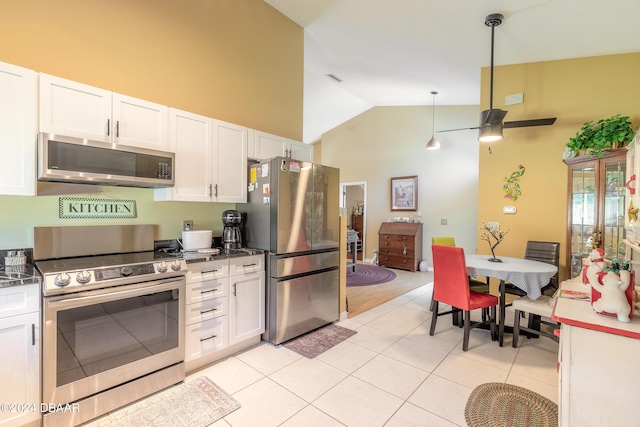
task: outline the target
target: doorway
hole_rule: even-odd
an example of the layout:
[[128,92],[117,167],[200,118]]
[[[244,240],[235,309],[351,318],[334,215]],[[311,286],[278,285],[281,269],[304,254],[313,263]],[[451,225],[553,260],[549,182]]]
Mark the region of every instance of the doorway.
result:
[[358,232],[358,236],[361,242],[358,246],[358,260],[366,261],[366,229],[367,197],[366,182],[348,182],[346,183],[341,183],[341,194],[340,207],[344,208],[343,212],[346,212],[347,220],[347,227]]

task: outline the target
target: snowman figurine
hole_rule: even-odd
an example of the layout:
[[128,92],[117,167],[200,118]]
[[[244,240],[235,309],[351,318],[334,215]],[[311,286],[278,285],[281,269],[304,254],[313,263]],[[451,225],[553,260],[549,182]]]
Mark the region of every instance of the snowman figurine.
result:
[[598,283],[597,279],[590,282],[592,287],[596,290],[601,293],[601,297],[592,304],[594,309],[598,313],[604,312],[616,314],[618,321],[626,323],[630,322],[630,315],[631,307],[626,296],[626,291],[629,286],[631,279],[630,271],[626,270],[620,270],[620,277],[610,270],[602,279],[602,284]]

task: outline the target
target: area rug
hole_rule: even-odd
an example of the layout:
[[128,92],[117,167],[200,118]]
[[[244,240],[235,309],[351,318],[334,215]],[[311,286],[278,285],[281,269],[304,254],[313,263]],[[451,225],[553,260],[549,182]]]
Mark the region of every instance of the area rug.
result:
[[514,385],[502,383],[486,383],[475,388],[468,399],[465,409],[465,418],[469,427],[494,427],[498,426],[521,427],[558,427],[558,407],[554,402],[530,390]]
[[205,427],[239,408],[240,404],[209,379],[203,376],[186,383],[175,386],[108,415],[86,425],[86,427],[197,427]]
[[282,345],[287,348],[301,355],[311,359],[319,355],[355,334],[355,331],[334,324],[330,324],[310,332],[289,341]]
[[347,286],[364,286],[384,283],[393,280],[396,276],[395,272],[385,268],[373,265],[359,264],[356,267],[356,272],[353,272],[352,268],[347,268],[346,282]]

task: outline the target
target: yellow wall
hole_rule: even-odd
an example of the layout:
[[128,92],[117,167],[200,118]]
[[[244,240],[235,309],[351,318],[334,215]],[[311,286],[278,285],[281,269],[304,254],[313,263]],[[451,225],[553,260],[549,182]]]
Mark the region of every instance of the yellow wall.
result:
[[[640,87],[636,84],[640,61],[639,53],[496,67],[494,77],[494,107],[509,110],[505,121],[557,116],[555,125],[535,128],[505,129],[503,140],[492,144],[490,154],[487,145],[481,143],[478,194],[478,225],[485,221],[500,221],[502,230],[511,229],[504,241],[496,250],[496,256],[522,256],[527,240],[557,241],[561,243],[561,279],[566,278],[567,179],[567,167],[562,160],[562,153],[569,138],[575,135],[584,122],[609,117],[618,113],[630,116],[636,130],[640,124],[640,109],[637,101],[640,97]],[[522,164],[526,170],[520,181],[522,194],[515,202],[504,198],[503,180],[517,169]],[[481,110],[489,107],[489,68],[482,70]],[[524,104],[504,107],[505,95],[524,92]],[[507,205],[516,206],[516,215],[504,215],[501,209]],[[478,239],[479,253],[490,253],[487,243]]]
[[[17,65],[162,104],[298,140],[302,139],[303,72],[303,29],[260,0],[209,0],[191,1],[169,0],[24,0],[4,3],[0,19],[0,61]],[[57,206],[59,196],[17,197],[0,196],[0,248],[31,247],[33,242],[32,226],[124,223],[159,223],[159,239],[179,237],[183,219],[193,219],[197,228],[221,230],[221,211],[234,205],[211,203],[153,202],[153,190],[94,186],[71,187],[59,186],[50,193],[83,193],[92,197],[130,199],[138,201],[138,217],[134,220],[59,220]]]
[[[453,236],[458,244],[475,254],[477,229],[476,222],[478,201],[477,194],[478,154],[477,133],[472,131],[451,132],[436,134],[443,148],[437,151],[427,151],[425,147],[432,134],[432,106],[413,106],[409,107],[375,107],[323,134],[322,143],[315,143],[314,150],[321,144],[321,163],[340,168],[340,182],[366,182],[365,229],[364,257],[370,261],[373,256],[372,251],[378,248],[378,231],[382,222],[395,217],[409,217],[410,221],[416,219],[417,211],[391,211],[390,188],[390,178],[416,175],[418,179],[418,207],[423,225],[423,250],[422,257],[431,263],[431,237],[436,236]],[[435,129],[449,129],[460,128],[478,123],[478,106],[435,106]],[[443,219],[447,219],[447,225],[440,224]]]

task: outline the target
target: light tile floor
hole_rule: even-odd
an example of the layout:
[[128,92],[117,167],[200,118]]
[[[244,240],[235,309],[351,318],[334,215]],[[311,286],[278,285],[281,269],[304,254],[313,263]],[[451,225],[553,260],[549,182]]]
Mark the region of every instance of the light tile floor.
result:
[[[489,331],[472,329],[469,351],[462,352],[462,329],[452,326],[450,316],[439,317],[435,336],[429,336],[431,314],[428,309],[431,298],[432,282],[354,318],[337,323],[358,333],[314,359],[307,359],[284,347],[263,342],[259,345],[190,374],[187,381],[205,374],[242,404],[241,408],[215,423],[214,426],[253,427],[257,426],[312,427],[346,426],[352,427],[465,426],[464,408],[469,395],[476,386],[488,382],[506,382],[530,389],[557,403],[557,356],[558,344],[548,339],[522,339],[519,349],[511,348],[511,335],[506,335],[504,348],[489,339]],[[507,324],[513,324],[513,311],[507,308]]]

